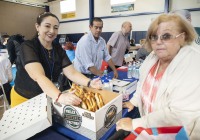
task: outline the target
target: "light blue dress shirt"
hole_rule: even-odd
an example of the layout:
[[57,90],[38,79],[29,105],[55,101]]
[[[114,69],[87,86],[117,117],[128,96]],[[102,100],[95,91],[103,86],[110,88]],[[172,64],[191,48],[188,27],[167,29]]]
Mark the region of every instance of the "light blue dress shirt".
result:
[[66,53],[71,62],[73,62],[74,58],[75,58],[75,51],[73,50],[66,50]]
[[91,74],[91,72],[87,69],[90,67],[95,66],[98,70],[101,68],[102,62],[103,60],[107,62],[108,61],[112,58],[111,57],[108,52],[105,41],[102,37],[99,37],[98,41],[95,40],[91,32],[89,32],[89,33],[85,35],[78,41],[75,53],[74,65],[75,69],[82,73],[87,74]]

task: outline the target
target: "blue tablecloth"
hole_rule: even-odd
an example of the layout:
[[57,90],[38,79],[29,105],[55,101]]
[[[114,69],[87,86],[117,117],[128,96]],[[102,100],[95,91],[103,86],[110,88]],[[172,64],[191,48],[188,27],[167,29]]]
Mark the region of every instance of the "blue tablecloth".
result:
[[[67,138],[65,139],[80,140],[90,140],[84,136],[77,133],[57,123],[53,123],[53,126],[45,130],[32,138],[29,138],[34,140],[36,140],[34,139],[41,140],[46,139],[46,137],[57,139],[63,139],[63,136]],[[137,108],[133,108],[135,109],[130,112],[128,112],[128,109],[123,109],[122,112],[122,117],[126,117],[135,118],[139,117],[139,112]],[[106,140],[116,132],[116,125],[113,125],[103,136],[101,139],[102,140]],[[127,76],[127,72],[119,71],[118,70],[119,78],[120,80],[127,79],[126,81],[132,82],[136,80],[137,79],[128,79]],[[107,75],[113,77],[113,72],[112,72]],[[132,97],[134,93],[133,93],[129,96]]]
[[52,126],[43,131],[28,139],[29,140],[71,140],[73,139],[69,138],[68,137],[61,134],[54,130],[54,129]]

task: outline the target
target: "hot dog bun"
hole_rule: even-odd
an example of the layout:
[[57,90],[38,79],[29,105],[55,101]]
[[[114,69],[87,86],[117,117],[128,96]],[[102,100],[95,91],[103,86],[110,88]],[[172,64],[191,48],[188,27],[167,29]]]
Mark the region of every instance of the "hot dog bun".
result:
[[102,97],[99,93],[96,93],[95,96],[96,102],[98,106],[98,108],[100,108],[105,105],[104,104]]
[[103,106],[104,104],[101,94],[92,92],[82,88],[80,86],[73,84],[72,85],[72,86],[70,90],[71,91],[76,90],[74,94],[78,97],[82,99],[82,101],[80,105],[81,108],[94,112]]

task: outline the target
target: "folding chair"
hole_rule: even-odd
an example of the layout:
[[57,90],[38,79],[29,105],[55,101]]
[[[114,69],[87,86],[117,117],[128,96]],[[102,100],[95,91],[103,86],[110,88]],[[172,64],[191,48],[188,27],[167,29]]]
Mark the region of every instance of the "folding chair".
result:
[[0,99],[3,99],[3,105],[0,106],[1,109],[3,107],[4,108],[4,112],[10,108],[7,98],[5,92],[4,88],[2,83],[0,81],[0,88],[3,92],[3,93],[0,97]]

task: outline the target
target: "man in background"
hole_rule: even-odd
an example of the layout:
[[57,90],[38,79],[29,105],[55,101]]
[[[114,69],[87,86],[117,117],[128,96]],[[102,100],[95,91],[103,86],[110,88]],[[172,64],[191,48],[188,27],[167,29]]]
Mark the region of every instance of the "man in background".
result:
[[65,50],[68,57],[72,63],[73,63],[73,62],[75,58],[75,49],[74,51],[75,48],[72,42],[66,42],[61,44],[63,49]]
[[[114,33],[113,33],[107,44],[107,46],[109,53],[111,56],[114,64],[117,69],[119,67],[122,66],[124,58],[125,51],[130,48],[129,38],[128,38],[132,29],[132,24],[130,22],[126,21],[122,24],[121,29],[122,30]],[[108,71],[112,71],[110,67],[108,67]]]
[[87,33],[89,34],[86,34],[78,41],[75,53],[74,65],[75,69],[82,73],[89,78],[93,78],[95,76],[102,76],[104,71],[100,70],[102,63],[103,60],[107,62],[114,72],[114,77],[117,78],[118,76],[117,70],[116,69],[112,61],[111,57],[108,52],[105,41],[100,35],[102,31],[103,25],[103,21],[99,18],[95,17],[91,22],[89,28],[90,28],[90,32]]
[[0,42],[0,49],[6,49],[7,41],[9,39],[9,35],[5,34],[6,35],[1,35]]
[[141,39],[140,42],[141,48],[138,49],[135,59],[137,61],[141,61],[141,62],[145,60],[145,58],[149,55],[151,51],[147,49],[149,48],[145,46],[146,44],[146,39]]
[[21,34],[18,34],[10,36],[7,42],[7,48],[9,56],[9,59],[12,65],[15,63],[16,64],[18,60],[17,61],[17,57],[19,54],[20,45],[24,42],[24,36],[20,35]]

